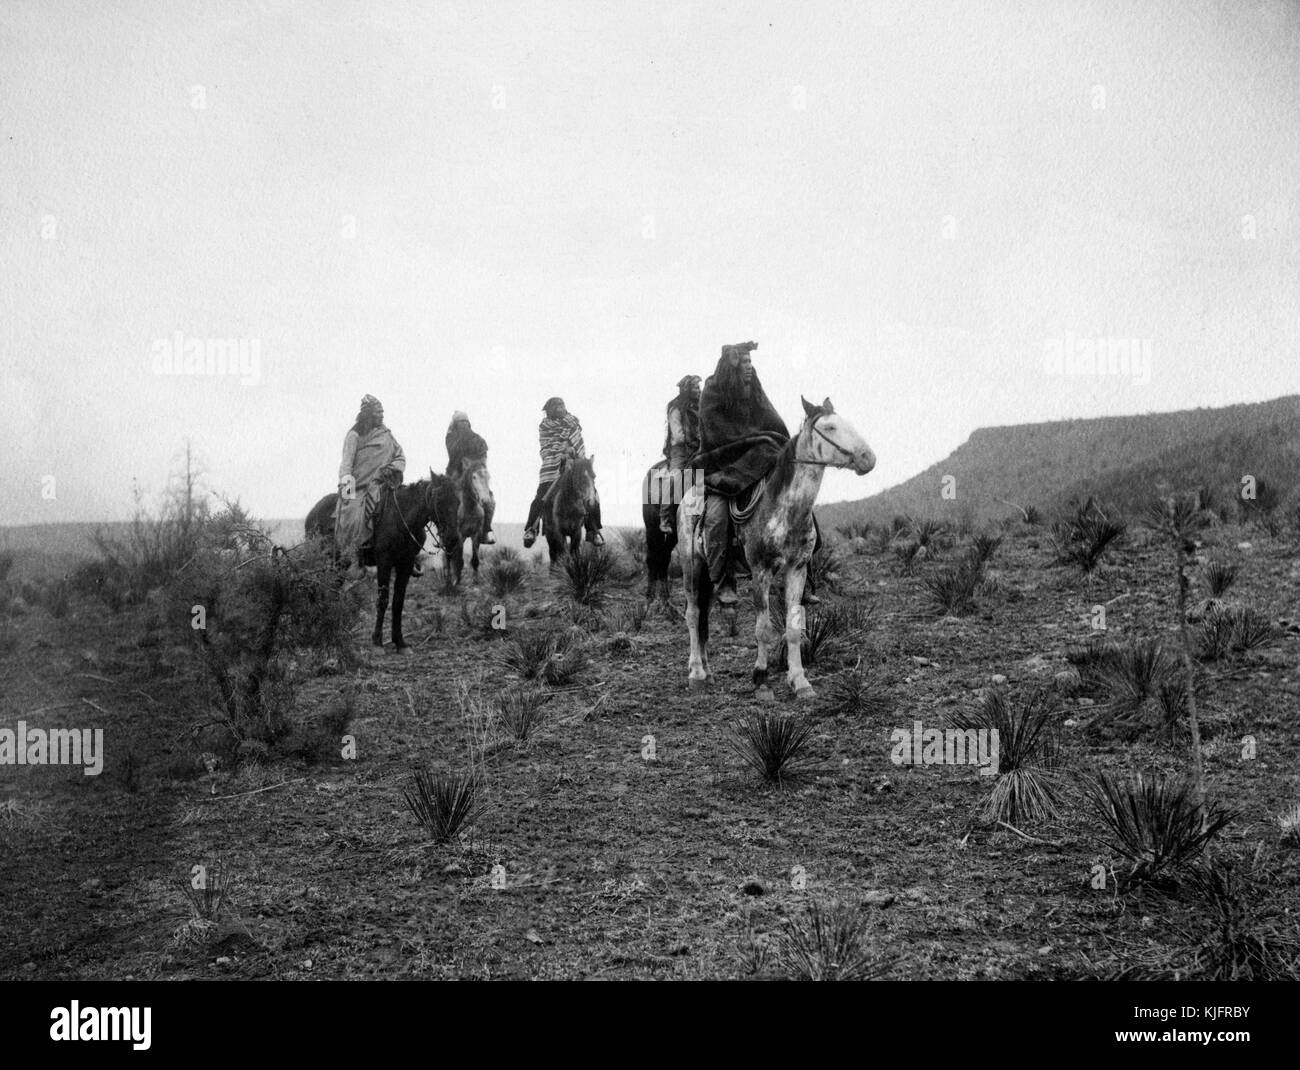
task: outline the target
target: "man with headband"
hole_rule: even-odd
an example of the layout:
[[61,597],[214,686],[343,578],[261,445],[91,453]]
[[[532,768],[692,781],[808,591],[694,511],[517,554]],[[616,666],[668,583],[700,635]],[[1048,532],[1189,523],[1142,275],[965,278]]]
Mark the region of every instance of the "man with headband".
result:
[[[384,410],[378,399],[368,394],[363,399],[355,422],[346,435],[338,476],[339,502],[335,532],[336,545],[342,561],[364,567],[371,562],[374,517],[384,488],[401,485],[406,461],[402,449],[383,422]],[[418,560],[413,573],[419,576],[421,569]]]

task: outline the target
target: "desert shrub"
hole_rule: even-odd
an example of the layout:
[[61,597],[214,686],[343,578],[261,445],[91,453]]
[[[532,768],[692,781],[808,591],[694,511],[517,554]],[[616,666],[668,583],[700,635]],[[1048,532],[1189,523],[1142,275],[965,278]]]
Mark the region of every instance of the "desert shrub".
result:
[[1147,777],[1141,774],[1122,780],[1099,772],[1090,783],[1089,800],[1104,829],[1103,841],[1131,863],[1130,879],[1147,881],[1173,874],[1197,859],[1208,844],[1236,815],[1215,803],[1207,805],[1203,820],[1189,781],[1183,778]]
[[615,633],[637,633],[641,631],[650,609],[645,602],[638,600],[622,603],[611,613],[606,613],[604,621],[605,625],[608,630]]
[[340,586],[326,550],[305,544],[291,554],[278,550],[230,561],[215,551],[200,551],[169,583],[165,604],[172,627],[192,644],[208,682],[213,706],[240,756],[257,759],[274,758],[295,727],[292,719],[296,690],[296,653],[304,648],[329,654],[345,664],[355,660],[354,629],[363,595],[359,586]]
[[911,530],[913,540],[926,551],[926,556],[931,557],[936,556],[942,551],[951,547],[953,541],[946,524],[934,518],[924,518],[914,523]]
[[1025,506],[1023,521],[1026,525],[1038,525],[1042,523],[1043,519],[1043,515],[1041,511],[1033,505]]
[[958,616],[967,615],[975,611],[975,594],[985,576],[983,566],[974,555],[966,555],[957,564],[945,567],[924,577],[923,583],[932,608],[941,613]]
[[1187,975],[1199,981],[1300,981],[1300,944],[1297,940],[1294,921],[1288,918],[1264,866],[1257,864],[1246,866],[1227,859],[1216,858],[1189,871],[1184,883],[1202,902],[1198,914],[1209,923],[1199,937],[1189,944],[1191,952]]
[[573,631],[556,632],[556,643],[541,670],[540,677],[546,684],[559,687],[569,686],[582,676],[589,666],[586,644],[580,634]]
[[1222,597],[1234,583],[1238,576],[1239,569],[1236,564],[1220,558],[1209,560],[1204,568],[1204,575],[1212,597],[1217,599]]
[[537,678],[545,667],[551,655],[557,648],[559,633],[554,629],[540,630],[525,630],[513,635],[499,650],[498,659],[507,670],[518,674],[522,679],[529,680]]
[[527,741],[535,730],[544,722],[546,713],[545,705],[550,696],[537,686],[517,686],[503,690],[498,697],[499,720],[501,725],[512,738],[519,742]]
[[613,577],[614,556],[604,547],[585,545],[577,555],[564,554],[556,566],[559,594],[570,602],[592,609],[598,609],[607,597],[607,585]]
[[7,580],[9,574],[15,562],[15,556],[13,552],[8,550],[4,550],[0,552],[0,584],[4,584]]
[[824,539],[822,546],[812,554],[807,567],[806,575],[818,591],[838,591],[839,580],[844,564],[843,558],[838,548]]
[[981,566],[986,566],[992,559],[1003,542],[1003,536],[997,535],[987,532],[982,532],[977,534],[972,538],[970,552],[974,560]]
[[832,679],[829,686],[829,707],[837,714],[853,717],[866,716],[887,712],[895,705],[888,687],[878,671],[864,670],[861,657],[853,667],[842,672]]
[[960,730],[988,730],[998,732],[998,769],[991,792],[983,806],[981,818],[988,823],[1005,822],[1018,827],[1021,823],[1054,820],[1059,814],[1063,788],[1059,776],[1060,760],[1055,723],[1058,711],[1055,695],[1044,689],[1035,689],[1020,704],[1013,704],[1002,689],[996,688],[986,693],[980,705],[974,709],[949,715],[948,724]]
[[1053,525],[1051,537],[1055,550],[1057,564],[1077,566],[1085,575],[1095,571],[1106,551],[1126,533],[1128,523],[1120,517],[1108,515],[1091,497],[1084,505],[1078,507],[1074,514]]
[[910,540],[893,546],[893,551],[900,564],[900,572],[906,576],[912,572],[923,549],[919,543]]
[[815,901],[808,905],[801,917],[787,919],[775,957],[789,979],[821,981],[861,981],[881,977],[894,965],[895,959],[882,957],[871,951],[867,920],[858,908],[837,903],[825,906]]
[[505,546],[496,550],[488,562],[486,572],[489,588],[493,595],[501,600],[522,588],[526,582],[529,574],[529,566],[516,548]]
[[1300,801],[1285,809],[1277,815],[1277,819],[1279,831],[1279,842],[1282,846],[1290,848],[1300,847]]
[[1217,660],[1231,653],[1243,653],[1269,644],[1274,638],[1273,626],[1268,619],[1249,607],[1219,605],[1211,609],[1201,624],[1198,639],[1196,656],[1203,661]]
[[439,775],[422,770],[413,773],[411,787],[402,791],[406,804],[435,844],[445,844],[454,839],[462,829],[469,829],[485,812],[485,805],[480,798],[480,783],[476,775]]
[[1102,684],[1107,694],[1108,702],[1118,712],[1131,714],[1139,710],[1146,701],[1156,695],[1161,685],[1167,681],[1176,670],[1176,661],[1157,640],[1143,640],[1113,648],[1103,672]]
[[858,520],[851,520],[837,526],[835,530],[847,540],[852,540],[860,538],[865,539],[871,535],[874,526],[869,522]]
[[744,716],[735,724],[729,743],[741,759],[767,781],[782,784],[785,778],[794,775],[805,760],[805,750],[813,731],[813,725],[805,718],[768,711],[761,711]]

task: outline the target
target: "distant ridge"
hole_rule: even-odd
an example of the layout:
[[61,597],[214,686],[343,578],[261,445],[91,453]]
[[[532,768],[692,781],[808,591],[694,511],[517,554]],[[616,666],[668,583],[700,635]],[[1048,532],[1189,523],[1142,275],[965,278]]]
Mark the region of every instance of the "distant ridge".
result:
[[[1266,402],[1128,416],[1095,418],[977,429],[950,457],[899,485],[860,501],[824,505],[817,510],[821,523],[833,526],[852,520],[881,521],[897,514],[943,517],[971,508],[980,519],[1017,514],[1011,503],[1051,515],[1071,500],[1095,494],[1129,512],[1144,508],[1166,483],[1172,489],[1208,488],[1224,500],[1239,493],[1243,474],[1267,481],[1289,498],[1300,479],[1300,396],[1293,395]],[[956,500],[941,497],[946,475],[955,478]]]

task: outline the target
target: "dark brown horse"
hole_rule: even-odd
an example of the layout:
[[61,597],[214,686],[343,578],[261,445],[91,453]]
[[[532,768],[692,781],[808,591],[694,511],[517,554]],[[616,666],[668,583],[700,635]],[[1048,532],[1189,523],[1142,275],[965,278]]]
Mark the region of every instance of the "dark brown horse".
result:
[[646,538],[647,601],[669,602],[671,588],[669,573],[672,552],[677,543],[677,511],[673,509],[671,517],[672,534],[660,530],[661,503],[679,505],[681,500],[681,486],[675,486],[668,470],[668,461],[664,459],[652,466],[647,472],[642,485],[642,515]]
[[595,481],[594,456],[585,458],[569,458],[562,472],[548,494],[543,515],[546,540],[551,561],[556,562],[566,552],[576,557],[579,553],[588,516],[598,505]]
[[439,540],[444,552],[444,580],[448,587],[461,584],[464,565],[464,541],[471,540],[471,563],[474,584],[478,582],[479,547],[483,537],[491,527],[495,504],[485,460],[464,460],[456,475],[447,481],[449,487],[439,493],[436,522]]
[[[397,575],[393,589],[391,631],[394,650],[400,652],[407,648],[401,627],[406,588],[424,541],[426,525],[434,521],[439,496],[450,484],[450,480],[431,471],[429,479],[383,491],[374,521],[373,562],[377,570],[378,589],[376,622],[372,636],[373,645],[383,646],[383,623],[389,603],[389,585],[394,571]],[[323,497],[309,513],[305,526],[307,537],[333,537],[337,493]]]

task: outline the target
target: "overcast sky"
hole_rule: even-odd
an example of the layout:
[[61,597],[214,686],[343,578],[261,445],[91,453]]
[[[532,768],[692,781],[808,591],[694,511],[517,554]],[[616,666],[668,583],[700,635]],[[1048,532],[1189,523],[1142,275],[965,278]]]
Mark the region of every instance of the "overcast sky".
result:
[[[300,516],[334,484],[341,444],[363,393],[377,394],[414,473],[446,464],[443,436],[453,409],[465,408],[486,440],[500,518],[521,521],[538,478],[537,425],[545,398],[558,393],[582,420],[609,523],[636,521],[640,474],[661,452],[664,407],[682,373],[709,374],[724,343],[756,339],[755,364],[776,406],[793,424],[801,396],[830,397],[864,434],[880,460],[871,476],[829,475],[822,500],[865,497],[941,459],[980,426],[1227,404],[1300,391],[1300,5],[1279,0],[1082,3],[479,3],[73,2],[6,0],[0,7],[0,519],[8,523],[129,518],[132,479],[157,492],[191,438],[211,483],[264,517]],[[216,376],[159,373],[175,337],[241,340],[256,374]],[[1137,339],[1132,359],[1093,375],[1051,357],[1098,339]]]

